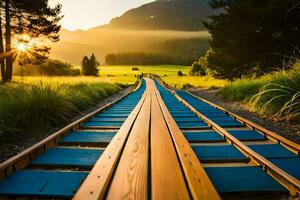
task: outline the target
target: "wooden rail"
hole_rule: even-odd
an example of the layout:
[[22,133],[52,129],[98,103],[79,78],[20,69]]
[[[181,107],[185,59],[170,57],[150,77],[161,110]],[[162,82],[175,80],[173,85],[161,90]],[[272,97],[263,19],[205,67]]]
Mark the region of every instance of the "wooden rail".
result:
[[145,100],[140,112],[137,117],[134,123],[127,142],[115,173],[106,198],[109,199],[147,199],[148,195],[148,167],[149,141],[150,119],[150,110],[151,100],[149,92],[149,87],[147,83],[147,90]]
[[[34,159],[42,153],[46,151],[48,149],[56,145],[59,140],[63,137],[67,135],[72,131],[78,129],[80,125],[81,124],[87,121],[98,113],[110,107],[131,93],[131,91],[129,91],[116,100],[92,112],[78,120],[58,131],[41,141],[20,153],[4,162],[0,165],[0,180],[2,180],[13,173],[25,167]],[[142,81],[138,80],[135,85],[135,88],[140,87]]]
[[186,106],[199,117],[201,118],[207,123],[215,130],[223,135],[227,141],[228,141],[239,149],[247,155],[249,156],[249,158],[259,165],[263,166],[265,171],[273,177],[290,191],[291,196],[295,196],[300,193],[300,181],[297,179],[288,174],[265,158],[251,149],[243,143],[229,133],[224,129],[202,114],[189,104],[183,99],[175,92],[171,90],[168,89],[176,98]]
[[[190,199],[190,191],[185,181],[185,175],[182,170],[169,130],[162,112],[154,81],[146,78],[147,88],[142,100],[135,109],[139,109],[139,113],[134,111],[136,117],[130,116],[115,137],[108,146],[105,152],[100,158],[78,191],[74,198],[75,199],[147,199],[151,197],[153,199]],[[201,186],[196,190],[202,190]]]
[[221,199],[219,195],[204,169],[199,160],[181,131],[172,117],[165,104],[158,90],[156,90],[156,94],[162,111],[166,122],[167,122],[168,127],[176,149],[187,183],[190,190],[191,195],[193,199],[206,199],[217,200]]
[[96,163],[86,179],[77,192],[74,197],[75,200],[88,199],[92,200],[93,199],[103,199],[107,193],[108,187],[116,169],[121,155],[130,132],[137,117],[140,112],[142,107],[145,102],[146,91],[137,105],[128,117],[124,123],[99,159]]
[[186,185],[184,175],[182,172],[175,148],[174,147],[172,139],[161,109],[156,91],[155,83],[151,80],[152,84],[151,93],[152,104],[151,105],[151,179],[152,199],[190,199],[189,190]]
[[285,138],[276,133],[266,129],[259,125],[255,123],[227,110],[215,104],[197,96],[190,92],[188,92],[188,93],[201,101],[202,101],[224,112],[230,116],[243,123],[249,127],[260,132],[264,134],[270,139],[272,139],[276,141],[276,142],[284,145],[299,155],[300,155],[300,145]]

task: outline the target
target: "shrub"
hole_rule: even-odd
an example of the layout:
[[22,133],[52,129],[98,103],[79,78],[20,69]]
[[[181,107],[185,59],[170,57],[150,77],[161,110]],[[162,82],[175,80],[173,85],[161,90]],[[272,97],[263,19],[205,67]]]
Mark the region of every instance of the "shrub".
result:
[[185,90],[189,89],[193,87],[194,86],[188,83],[185,84],[183,84],[182,89]]
[[139,68],[137,67],[132,67],[132,71],[139,71]]
[[177,76],[183,76],[182,70],[181,72],[180,70],[177,72]]
[[261,79],[242,79],[238,80],[226,85],[220,90],[218,94],[220,94],[223,98],[227,100],[242,101],[247,101],[255,94],[259,92],[259,91],[264,85],[264,84],[268,81],[263,78]]
[[57,60],[47,59],[44,63],[38,66],[37,67],[38,71],[41,75],[48,76],[76,76],[80,75],[80,70],[73,67],[71,64],[67,63]]

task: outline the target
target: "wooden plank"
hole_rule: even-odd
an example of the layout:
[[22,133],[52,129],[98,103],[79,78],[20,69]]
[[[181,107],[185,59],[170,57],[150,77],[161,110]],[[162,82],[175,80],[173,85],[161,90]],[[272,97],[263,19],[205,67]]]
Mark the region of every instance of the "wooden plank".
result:
[[148,199],[148,170],[149,148],[149,140],[150,118],[151,96],[149,92],[149,86],[147,80],[147,93],[145,101],[137,118],[135,121],[127,142],[118,165],[111,184],[107,194],[107,199]]
[[135,122],[140,111],[145,101],[146,91],[140,101],[126,120],[116,135],[107,147],[100,158],[98,160],[86,179],[81,186],[75,195],[73,199],[77,200],[86,199],[103,199],[108,189],[108,187],[118,163],[120,157],[126,141],[131,130],[134,122]]
[[179,159],[181,163],[190,192],[193,199],[204,199],[219,200],[221,199],[219,195],[208,176],[197,157],[186,139],[169,112],[158,90],[156,88],[156,92],[160,106],[164,115],[165,121],[166,121],[172,137]]
[[[97,114],[105,109],[109,108],[110,107],[114,104],[118,102],[122,99],[127,96],[132,92],[128,91],[127,93],[123,95],[119,98],[112,102],[98,109],[79,119],[67,126],[56,132],[48,137],[25,150],[15,156],[0,164],[0,180],[1,180],[13,173],[15,171],[17,171],[25,167],[35,158],[43,152],[47,150],[49,148],[56,145],[58,140],[62,138],[62,136],[63,136],[76,129],[79,128],[80,124],[90,119]],[[142,81],[139,80],[136,84],[140,88],[141,83],[138,83]]]
[[201,101],[202,101],[224,112],[240,121],[244,123],[250,127],[259,131],[260,132],[264,133],[270,138],[272,138],[276,140],[290,148],[294,151],[299,155],[300,155],[300,145],[285,138],[281,136],[276,133],[266,129],[259,125],[249,120],[227,110],[222,107],[215,104],[197,96],[190,92],[187,92],[190,94]]
[[214,130],[215,130],[223,135],[224,135],[227,140],[238,148],[247,155],[259,165],[265,166],[264,167],[266,172],[270,174],[273,177],[290,191],[291,196],[295,196],[295,195],[300,193],[300,181],[288,174],[284,171],[272,163],[268,160],[251,149],[242,142],[237,139],[224,129],[202,114],[189,104],[177,94],[173,91],[172,90],[173,95],[181,102],[185,105],[199,117],[212,126]]
[[154,82],[151,79],[151,97],[152,101],[151,106],[151,191],[152,199],[190,199],[188,189],[185,183],[184,177],[176,154],[168,128],[165,121],[156,95]]

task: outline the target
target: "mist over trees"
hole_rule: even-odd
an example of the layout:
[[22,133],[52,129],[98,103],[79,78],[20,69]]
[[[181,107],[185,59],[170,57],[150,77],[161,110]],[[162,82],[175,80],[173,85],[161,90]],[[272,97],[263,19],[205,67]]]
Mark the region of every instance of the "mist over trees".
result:
[[[31,38],[35,38],[42,37],[46,38],[54,42],[59,40],[59,34],[60,26],[58,23],[62,17],[61,14],[61,5],[59,4],[52,8],[48,4],[48,0],[6,0],[4,1],[0,1],[0,19],[1,23],[0,40],[1,67],[2,81],[9,81],[12,79],[13,65],[14,59],[17,55],[17,50],[12,45],[12,37],[19,35],[26,35]],[[40,52],[45,55],[50,52],[48,47],[44,47],[32,46],[31,51],[36,53]],[[21,40],[20,42],[25,44],[29,42],[28,40]],[[5,40],[4,42],[3,33],[5,33]]]
[[212,39],[210,41],[211,47],[206,56],[208,67],[216,71],[219,77],[232,79],[236,77],[240,78],[241,76],[254,73],[261,74],[275,70],[282,69],[283,62],[288,61],[294,61],[296,57],[300,57],[300,4],[299,0],[215,0],[211,0],[211,6],[215,9],[223,9],[225,12],[221,14],[211,16],[210,21],[204,24],[211,34]]
[[170,40],[160,41],[149,45],[145,51],[133,52],[122,52],[107,54],[105,58],[106,64],[111,65],[136,65],[134,64],[142,65],[160,65],[164,64],[185,65],[189,65],[195,60],[204,55],[209,48],[208,37],[203,37],[201,38],[174,39]]

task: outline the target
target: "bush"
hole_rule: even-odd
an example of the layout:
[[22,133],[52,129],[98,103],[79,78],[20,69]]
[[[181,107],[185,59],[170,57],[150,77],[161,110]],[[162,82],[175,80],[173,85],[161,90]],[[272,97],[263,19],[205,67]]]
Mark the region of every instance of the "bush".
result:
[[224,99],[228,100],[239,101],[246,101],[246,102],[254,95],[259,92],[259,91],[268,81],[266,76],[265,78],[257,79],[242,79],[238,80],[226,85],[219,91],[219,95],[221,95]]
[[182,89],[185,90],[189,89],[193,87],[194,86],[188,83],[185,84],[183,84]]
[[57,60],[48,59],[42,64],[38,66],[37,67],[38,71],[41,75],[48,76],[76,76],[80,75],[80,70],[73,67],[71,64],[67,63]]
[[132,71],[139,71],[139,68],[138,67],[134,67],[133,66]]
[[182,70],[181,72],[180,70],[177,72],[177,76],[183,76]]

